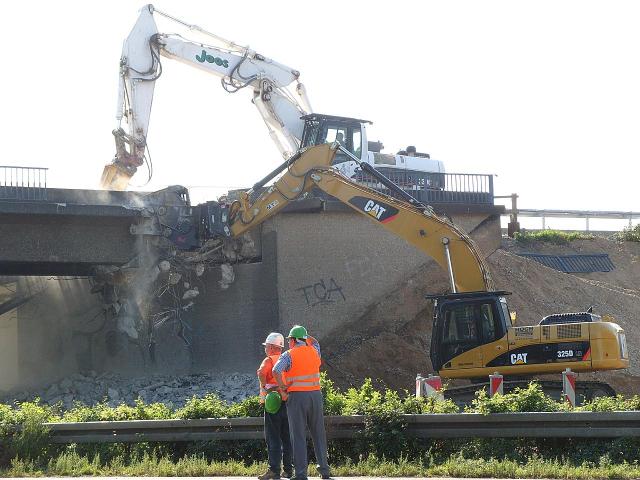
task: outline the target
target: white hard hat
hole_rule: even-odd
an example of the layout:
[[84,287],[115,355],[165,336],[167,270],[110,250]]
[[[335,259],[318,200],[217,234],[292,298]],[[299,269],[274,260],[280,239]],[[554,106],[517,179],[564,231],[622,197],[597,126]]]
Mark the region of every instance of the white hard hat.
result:
[[278,346],[282,348],[284,348],[284,338],[282,334],[275,332],[271,332],[267,337],[263,345],[271,344],[272,345]]

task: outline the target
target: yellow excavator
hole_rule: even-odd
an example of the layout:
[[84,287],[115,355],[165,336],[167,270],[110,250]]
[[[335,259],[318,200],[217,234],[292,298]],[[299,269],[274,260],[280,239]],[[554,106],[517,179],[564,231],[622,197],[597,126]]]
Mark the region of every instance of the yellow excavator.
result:
[[[536,326],[515,326],[505,298],[510,292],[496,291],[483,258],[469,236],[449,221],[436,215],[430,207],[423,205],[368,164],[360,161],[345,147],[335,142],[305,146],[296,154],[231,203],[209,202],[201,206],[200,223],[200,238],[237,237],[257,226],[312,189],[319,189],[339,200],[367,218],[392,232],[434,259],[449,275],[451,294],[428,296],[435,302],[430,356],[434,370],[445,379],[472,379],[472,384],[447,391],[455,398],[466,398],[478,388],[473,382],[497,372],[505,376],[505,390],[527,383],[533,375],[559,373],[568,368],[578,373],[628,368],[629,360],[624,331],[619,325],[590,312],[558,314],[547,316]],[[337,152],[358,163],[361,170],[390,192],[391,196],[353,182],[332,167]],[[616,394],[608,384],[599,382],[579,382],[576,391],[586,399]],[[543,381],[542,386],[551,394],[561,391],[561,382]],[[279,178],[270,186],[265,186],[280,174]]]

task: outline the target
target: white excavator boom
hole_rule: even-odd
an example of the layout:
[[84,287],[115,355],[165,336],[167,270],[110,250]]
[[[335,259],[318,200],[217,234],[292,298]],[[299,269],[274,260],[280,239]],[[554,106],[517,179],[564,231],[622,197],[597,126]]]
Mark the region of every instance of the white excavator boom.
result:
[[[226,91],[234,93],[246,87],[252,92],[252,100],[266,124],[270,135],[284,158],[288,158],[299,149],[304,125],[301,117],[311,112],[310,104],[304,87],[299,81],[298,71],[264,56],[246,47],[242,47],[193,25],[189,25],[157,10],[151,5],[146,5],[141,10],[135,25],[124,43],[120,64],[120,84],[118,98],[117,125],[113,132],[116,140],[116,156],[112,164],[105,166],[101,183],[104,188],[121,190],[125,188],[138,167],[144,163],[148,130],[155,83],[162,73],[161,56],[176,60],[219,77]],[[158,13],[211,37],[220,45],[208,45],[185,39],[178,35],[159,34],[154,17],[154,12]]]

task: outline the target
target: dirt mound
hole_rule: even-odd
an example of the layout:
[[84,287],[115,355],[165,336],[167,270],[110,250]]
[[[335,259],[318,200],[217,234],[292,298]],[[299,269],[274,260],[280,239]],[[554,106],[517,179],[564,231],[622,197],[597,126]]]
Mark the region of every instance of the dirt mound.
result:
[[[620,393],[636,393],[640,387],[640,339],[640,326],[637,319],[640,313],[640,262],[640,244],[620,244],[603,239],[573,243],[568,247],[543,244],[528,246],[526,251],[561,254],[582,253],[608,253],[617,269],[613,272],[597,274],[570,275],[546,267],[536,262],[516,255],[519,247],[509,242],[489,256],[487,261],[497,288],[513,292],[509,300],[510,308],[518,313],[518,325],[536,325],[542,317],[553,313],[583,311],[594,304],[596,313],[612,315],[626,331],[632,366],[625,372],[603,372],[580,377],[610,382]],[[379,383],[395,388],[413,388],[416,373],[427,373],[432,371],[429,359],[429,343],[431,336],[432,310],[431,303],[423,298],[426,293],[445,292],[448,286],[446,276],[434,262],[428,262],[417,270],[412,276],[371,307],[358,319],[328,337],[334,339],[323,346],[329,374],[342,387],[360,383],[365,377],[371,377]]]

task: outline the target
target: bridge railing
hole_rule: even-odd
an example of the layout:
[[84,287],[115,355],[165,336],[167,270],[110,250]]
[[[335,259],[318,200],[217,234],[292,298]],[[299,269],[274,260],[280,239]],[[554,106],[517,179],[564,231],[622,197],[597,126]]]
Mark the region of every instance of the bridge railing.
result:
[[[494,199],[493,176],[484,174],[467,174],[423,172],[401,172],[379,168],[380,172],[418,200],[426,204],[441,203],[480,204],[493,205]],[[354,178],[357,182],[384,193],[388,193],[386,187],[373,177],[361,172]]]
[[34,167],[4,166],[0,165],[0,200],[21,200],[38,201],[47,199],[47,168]]

